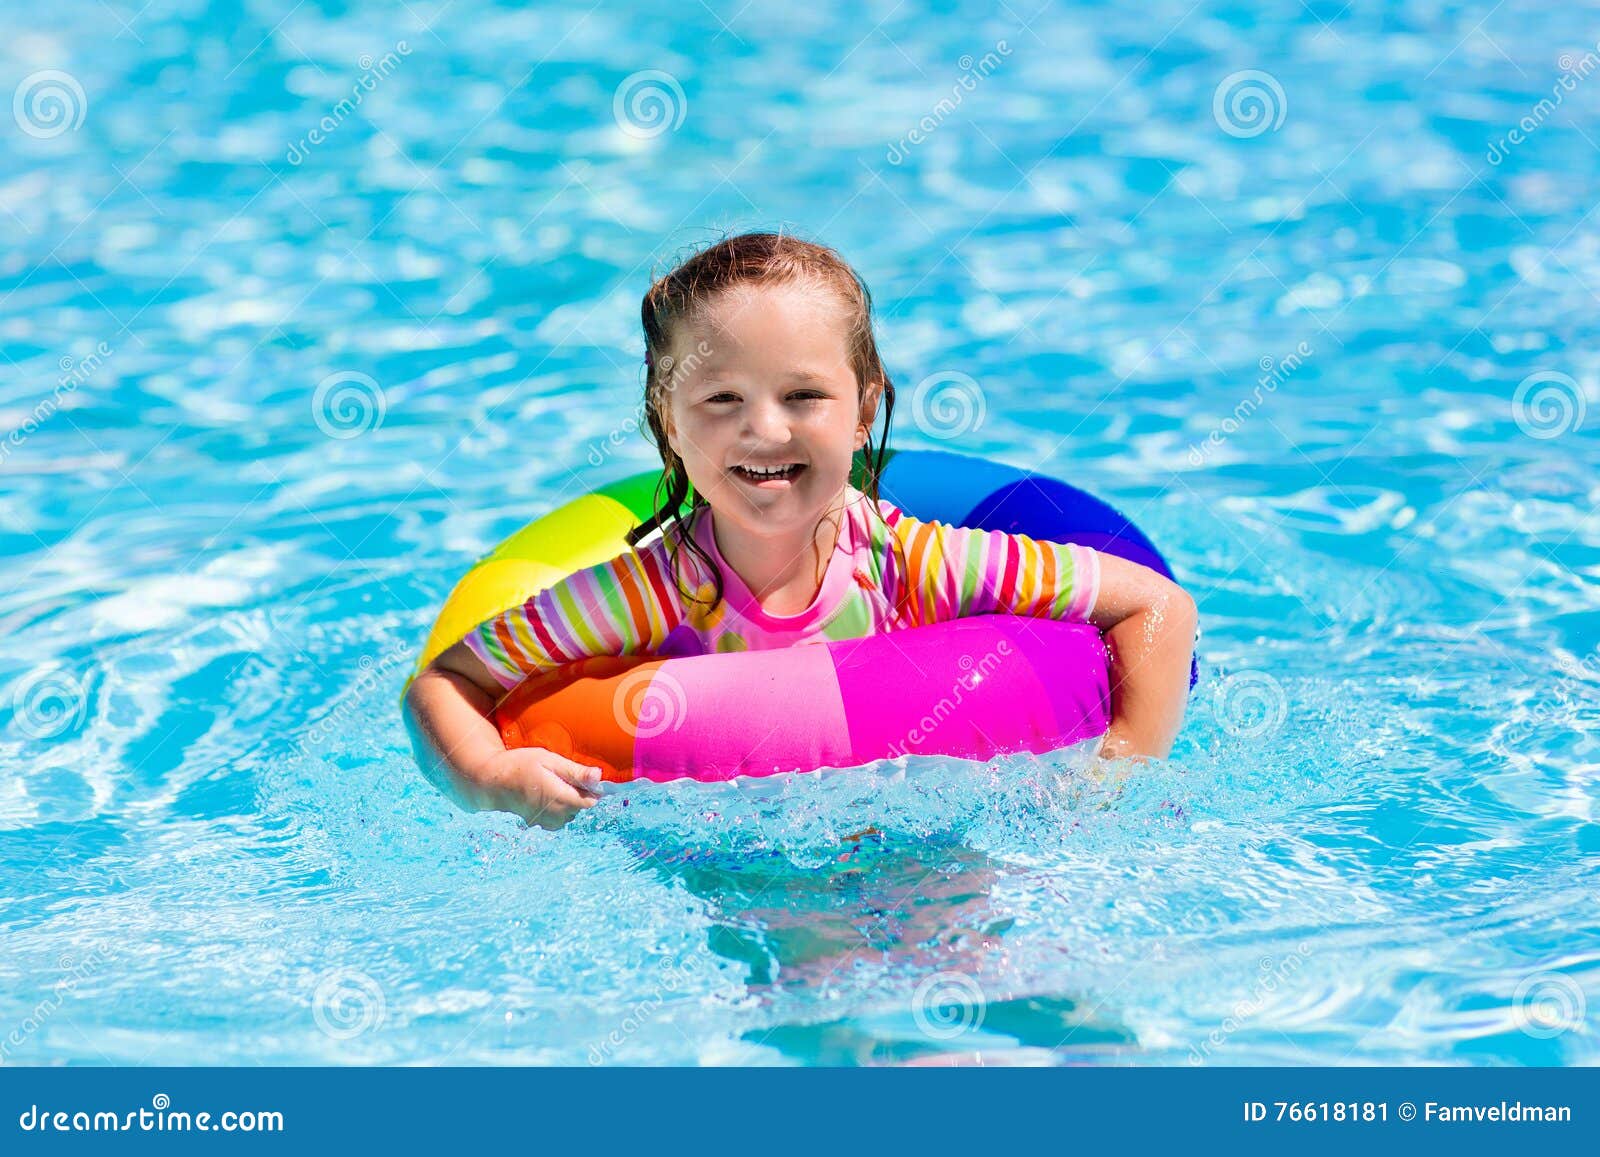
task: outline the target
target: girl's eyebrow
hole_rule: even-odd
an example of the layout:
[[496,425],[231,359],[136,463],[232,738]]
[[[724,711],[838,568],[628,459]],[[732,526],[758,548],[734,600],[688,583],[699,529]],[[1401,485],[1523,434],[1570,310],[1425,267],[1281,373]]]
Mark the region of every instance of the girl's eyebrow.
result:
[[[804,370],[794,370],[784,375],[787,380],[807,383],[822,386],[831,385],[831,379],[821,374]],[[713,371],[706,374],[702,380],[702,385],[711,386],[739,380],[741,375],[720,371]]]

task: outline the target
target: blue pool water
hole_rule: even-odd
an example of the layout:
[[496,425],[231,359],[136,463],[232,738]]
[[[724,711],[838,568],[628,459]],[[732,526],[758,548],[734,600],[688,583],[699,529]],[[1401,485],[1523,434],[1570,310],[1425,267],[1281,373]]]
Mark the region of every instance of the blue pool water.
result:
[[[3,17],[0,138],[0,540],[9,580],[0,586],[0,1058],[9,1063],[382,1062],[1596,1064],[1599,999],[1600,412],[1597,25],[1537,3],[1132,5],[603,5],[66,0]],[[555,835],[452,809],[414,771],[395,703],[408,662],[453,580],[485,549],[543,509],[654,460],[632,424],[639,381],[638,301],[651,271],[719,230],[783,225],[838,246],[871,284],[903,403],[894,442],[986,454],[1072,479],[1139,519],[1201,605],[1201,680],[1172,760],[1155,768],[1090,767],[1081,753],[976,766],[930,760],[732,788],[632,789]]]

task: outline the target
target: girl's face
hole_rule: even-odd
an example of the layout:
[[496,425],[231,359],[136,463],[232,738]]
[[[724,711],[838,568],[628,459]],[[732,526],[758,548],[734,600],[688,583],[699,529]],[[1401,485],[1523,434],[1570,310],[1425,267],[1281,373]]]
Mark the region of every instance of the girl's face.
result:
[[712,507],[719,523],[765,538],[809,534],[848,483],[853,453],[864,446],[878,394],[875,387],[864,401],[849,360],[841,306],[832,296],[803,285],[734,288],[720,293],[686,334],[674,337],[674,365],[660,376],[668,390],[661,404],[670,447],[681,458],[693,487]]

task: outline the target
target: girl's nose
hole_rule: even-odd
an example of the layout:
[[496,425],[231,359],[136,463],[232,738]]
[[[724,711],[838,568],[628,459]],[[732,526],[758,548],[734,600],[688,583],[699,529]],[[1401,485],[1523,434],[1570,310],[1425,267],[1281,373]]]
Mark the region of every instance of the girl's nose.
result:
[[789,424],[780,407],[763,403],[756,403],[747,408],[747,423],[749,435],[764,443],[784,444],[790,440]]

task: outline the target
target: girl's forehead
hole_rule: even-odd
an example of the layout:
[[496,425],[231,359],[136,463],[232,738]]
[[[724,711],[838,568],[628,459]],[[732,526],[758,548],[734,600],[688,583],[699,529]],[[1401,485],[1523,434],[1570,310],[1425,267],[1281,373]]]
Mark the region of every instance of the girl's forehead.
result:
[[788,284],[773,286],[737,286],[720,292],[699,308],[687,327],[689,340],[673,343],[699,349],[699,364],[707,370],[774,360],[790,363],[800,359],[823,367],[848,363],[847,320],[837,296],[817,286]]

